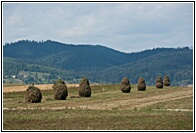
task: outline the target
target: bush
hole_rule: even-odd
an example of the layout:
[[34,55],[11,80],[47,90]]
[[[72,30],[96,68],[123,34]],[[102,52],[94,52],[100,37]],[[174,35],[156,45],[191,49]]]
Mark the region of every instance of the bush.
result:
[[156,79],[156,88],[163,88],[163,84],[162,79],[159,75]]
[[131,89],[130,82],[128,78],[124,77],[121,81],[121,88],[120,88],[123,93],[130,93]]
[[165,76],[164,79],[164,83],[163,81],[164,86],[170,86],[170,80],[168,76]]
[[35,87],[34,88],[34,84],[33,86],[29,86],[26,91],[25,98],[25,102],[30,103],[40,103],[42,99],[42,94],[39,88]]
[[67,95],[68,97],[68,92],[67,87],[64,81],[60,79],[58,79],[53,86],[54,92],[54,99],[61,100],[66,100]]
[[138,86],[137,84],[138,91],[145,91],[146,89],[146,84],[144,78],[140,77],[138,80]]
[[90,84],[87,78],[82,78],[84,79],[81,79],[79,86],[79,88],[78,93],[80,97],[90,97],[91,95],[91,91]]

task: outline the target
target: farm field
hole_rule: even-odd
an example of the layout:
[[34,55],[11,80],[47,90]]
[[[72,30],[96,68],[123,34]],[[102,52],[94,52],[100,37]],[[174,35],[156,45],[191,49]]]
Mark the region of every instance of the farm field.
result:
[[120,84],[109,84],[91,85],[92,93],[91,97],[87,98],[72,98],[72,96],[78,96],[78,84],[68,85],[68,95],[67,100],[54,100],[53,95],[52,84],[45,84],[41,85],[34,85],[42,90],[42,103],[25,103],[24,100],[25,91],[28,86],[3,86],[3,130],[193,130],[193,87],[176,87],[178,86],[165,87],[162,89],[157,89],[153,86],[147,86],[146,91],[138,91],[136,86],[132,84],[131,93],[122,93],[120,89]]

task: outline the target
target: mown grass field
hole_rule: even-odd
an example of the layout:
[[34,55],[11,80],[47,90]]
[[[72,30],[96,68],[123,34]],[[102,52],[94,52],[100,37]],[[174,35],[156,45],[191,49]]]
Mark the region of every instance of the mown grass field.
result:
[[[53,89],[42,89],[42,86],[39,86],[42,92],[43,97],[41,103],[25,103],[24,100],[25,91],[18,88],[18,91],[12,92],[7,91],[3,93],[3,130],[193,130],[193,88],[175,87],[165,87],[162,89],[157,89],[153,86],[148,86],[146,91],[137,91],[137,86],[132,85],[131,93],[122,93],[119,88],[120,88],[120,84],[115,84],[111,85],[91,85],[92,93],[91,98],[71,98],[70,96],[78,96],[78,88],[70,86],[68,89],[69,94],[66,100],[53,100]],[[5,91],[8,88],[4,87]]]

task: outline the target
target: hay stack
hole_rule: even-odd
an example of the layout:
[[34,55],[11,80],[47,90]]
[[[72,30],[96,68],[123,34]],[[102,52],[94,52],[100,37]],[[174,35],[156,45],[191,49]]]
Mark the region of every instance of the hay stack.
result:
[[168,76],[165,76],[164,79],[164,83],[163,81],[164,86],[170,86],[170,80]]
[[79,86],[81,86],[85,84],[89,86],[90,86],[90,84],[87,78],[86,79],[85,77],[81,79]]
[[156,88],[163,88],[163,84],[162,79],[159,75],[156,79]]
[[56,86],[63,84],[65,84],[65,82],[63,80],[59,79],[54,83],[54,84],[52,88],[54,89]]
[[121,81],[121,91],[124,93],[130,93],[131,89],[130,82],[128,78],[124,77]]
[[54,99],[59,100],[66,100],[67,95],[68,97],[68,92],[67,87],[64,81],[60,79],[58,79],[53,86],[54,92]]
[[78,93],[80,97],[90,97],[91,95],[91,91],[90,84],[87,78],[84,78],[80,81]]
[[144,78],[140,77],[138,80],[138,86],[137,84],[138,91],[145,91],[146,89],[146,84]]
[[25,102],[30,103],[40,103],[42,98],[42,94],[39,88],[35,87],[34,86],[34,85],[30,86],[29,86],[26,91],[25,98]]

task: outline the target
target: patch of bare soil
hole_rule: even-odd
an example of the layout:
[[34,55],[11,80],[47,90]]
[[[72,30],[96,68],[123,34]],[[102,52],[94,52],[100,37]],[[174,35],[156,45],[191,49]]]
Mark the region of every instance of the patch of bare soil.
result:
[[194,110],[188,109],[152,109],[155,110],[163,110],[170,111],[174,111],[187,112],[192,112]]

